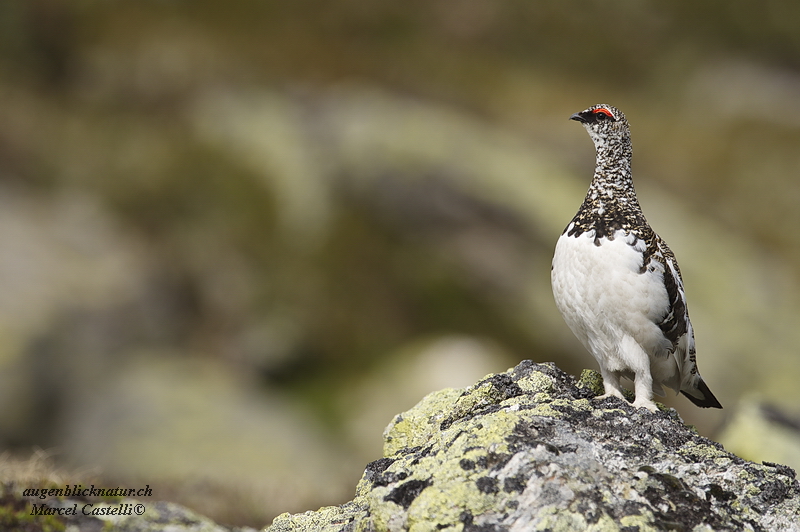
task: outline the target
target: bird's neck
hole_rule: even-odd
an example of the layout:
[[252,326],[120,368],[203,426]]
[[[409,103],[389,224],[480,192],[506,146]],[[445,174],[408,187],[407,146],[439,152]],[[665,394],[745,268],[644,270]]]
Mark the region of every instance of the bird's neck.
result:
[[633,184],[631,169],[631,161],[632,153],[630,142],[623,141],[611,144],[607,143],[596,143],[596,163],[595,172],[586,197],[594,202],[599,200],[605,203],[622,203],[631,208],[639,208]]
[[597,151],[597,157],[595,173],[583,203],[565,231],[568,236],[579,236],[585,232],[591,231],[597,245],[601,245],[602,239],[613,239],[616,233],[621,230],[627,233],[638,227],[647,227],[647,223],[641,210],[634,190],[631,172],[631,150],[629,138],[618,138],[609,143],[604,139],[594,139]]

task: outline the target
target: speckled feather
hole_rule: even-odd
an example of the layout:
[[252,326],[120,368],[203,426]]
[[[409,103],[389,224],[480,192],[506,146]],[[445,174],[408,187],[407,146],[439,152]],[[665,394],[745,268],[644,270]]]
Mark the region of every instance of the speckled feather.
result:
[[681,392],[698,406],[722,408],[697,371],[694,335],[687,308],[681,273],[674,255],[668,246],[649,226],[638,202],[632,182],[630,129],[624,114],[614,107],[602,103],[570,117],[583,124],[595,144],[597,155],[595,174],[582,205],[559,239],[553,261],[552,279],[556,303],[570,328],[598,361],[604,378],[605,396],[622,397],[619,381],[621,376],[635,380],[636,398],[635,405],[653,410],[652,392],[663,395],[662,384]]

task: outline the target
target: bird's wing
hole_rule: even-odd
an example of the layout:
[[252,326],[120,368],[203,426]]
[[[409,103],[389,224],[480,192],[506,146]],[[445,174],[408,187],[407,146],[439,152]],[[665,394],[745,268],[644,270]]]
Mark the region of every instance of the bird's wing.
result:
[[[664,241],[656,235],[657,254],[664,264],[663,280],[668,299],[668,306],[665,314],[658,325],[665,337],[672,345],[672,353],[677,355],[676,351],[685,351],[684,356],[689,353],[694,353],[694,338],[691,323],[689,319],[683,282],[678,264],[673,253]],[[677,360],[681,369],[684,365],[682,360]],[[685,347],[681,345],[686,338]]]

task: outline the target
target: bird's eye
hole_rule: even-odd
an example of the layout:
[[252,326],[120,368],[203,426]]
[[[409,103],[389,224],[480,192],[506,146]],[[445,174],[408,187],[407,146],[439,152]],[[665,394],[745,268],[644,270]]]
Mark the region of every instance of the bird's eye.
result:
[[614,117],[612,113],[607,109],[601,107],[601,108],[596,109],[592,112],[599,121],[602,121],[608,119],[613,119]]

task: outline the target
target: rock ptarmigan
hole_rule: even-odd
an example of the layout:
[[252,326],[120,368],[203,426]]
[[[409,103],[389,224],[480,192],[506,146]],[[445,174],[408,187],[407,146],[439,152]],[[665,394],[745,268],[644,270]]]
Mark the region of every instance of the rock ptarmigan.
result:
[[648,225],[637,200],[631,174],[631,148],[629,124],[621,111],[601,103],[569,117],[583,124],[596,146],[596,170],[587,194],[579,210],[558,239],[552,264],[551,279],[556,304],[568,326],[599,363],[605,391],[599,398],[614,396],[623,399],[620,383],[622,376],[634,380],[635,396],[634,406],[656,411],[652,393],[664,396],[662,384],[682,393],[697,406],[723,408],[697,371],[693,329],[688,315],[683,284],[677,261],[668,246]]

